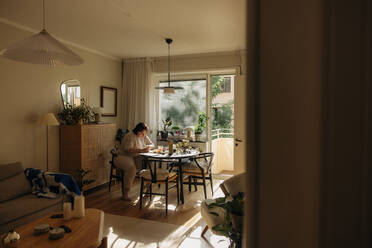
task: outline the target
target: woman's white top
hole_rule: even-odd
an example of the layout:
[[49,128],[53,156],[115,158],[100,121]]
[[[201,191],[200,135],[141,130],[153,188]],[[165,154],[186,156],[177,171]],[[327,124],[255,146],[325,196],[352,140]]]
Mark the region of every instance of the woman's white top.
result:
[[136,135],[133,131],[131,131],[124,136],[121,147],[123,152],[128,155],[132,155],[124,151],[126,151],[130,149],[142,149],[146,148],[147,145],[153,145],[153,144],[147,135],[141,138]]

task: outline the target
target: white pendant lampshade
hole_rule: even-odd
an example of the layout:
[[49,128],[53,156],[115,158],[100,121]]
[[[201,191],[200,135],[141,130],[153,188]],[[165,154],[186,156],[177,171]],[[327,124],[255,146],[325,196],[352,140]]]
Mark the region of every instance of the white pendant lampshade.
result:
[[48,33],[45,28],[45,13],[44,0],[43,1],[43,29],[37,34],[31,36],[21,41],[17,42],[9,47],[4,49],[0,51],[0,55],[7,58],[12,60],[34,64],[48,65],[52,67],[62,65],[78,65],[84,62],[82,58],[66,47],[60,42]]
[[66,47],[61,43],[53,37],[44,29],[40,33],[31,36],[23,40],[18,42],[7,48],[2,50],[0,53],[2,56],[12,60],[34,64],[39,64],[53,66],[51,67],[62,65],[78,65],[83,63],[83,59]]
[[175,88],[173,87],[164,87],[164,94],[174,94],[175,92]]

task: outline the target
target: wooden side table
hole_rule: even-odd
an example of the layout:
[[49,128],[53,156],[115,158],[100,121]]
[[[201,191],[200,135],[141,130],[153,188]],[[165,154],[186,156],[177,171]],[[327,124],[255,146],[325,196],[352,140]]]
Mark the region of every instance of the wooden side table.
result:
[[[55,248],[70,247],[88,248],[107,247],[107,239],[103,237],[104,214],[103,211],[96,209],[86,209],[84,218],[73,218],[70,220],[63,220],[63,218],[53,219],[48,215],[23,226],[15,230],[21,235],[21,239],[17,245],[17,247],[51,247]],[[56,228],[62,225],[68,226],[73,231],[70,233],[65,233],[64,237],[58,240],[49,240],[49,234],[47,233],[38,236],[34,236],[33,233],[34,227],[41,224],[48,224],[53,227]]]

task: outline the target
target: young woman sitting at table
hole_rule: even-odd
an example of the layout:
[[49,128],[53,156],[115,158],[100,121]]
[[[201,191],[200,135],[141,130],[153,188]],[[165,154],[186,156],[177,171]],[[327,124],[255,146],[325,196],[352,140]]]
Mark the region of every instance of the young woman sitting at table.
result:
[[133,130],[125,135],[122,142],[118,155],[115,159],[115,166],[116,166],[124,171],[124,194],[122,198],[127,201],[132,201],[128,194],[134,180],[136,173],[136,158],[135,158],[138,153],[144,153],[149,151],[153,144],[147,135],[149,130],[148,126],[144,123],[140,121]]

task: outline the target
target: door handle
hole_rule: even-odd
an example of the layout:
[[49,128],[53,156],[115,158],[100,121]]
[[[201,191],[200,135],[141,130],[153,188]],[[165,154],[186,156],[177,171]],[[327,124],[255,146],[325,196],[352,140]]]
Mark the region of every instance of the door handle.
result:
[[238,146],[238,143],[243,142],[243,140],[238,138],[235,138],[235,143],[236,141],[235,146]]

